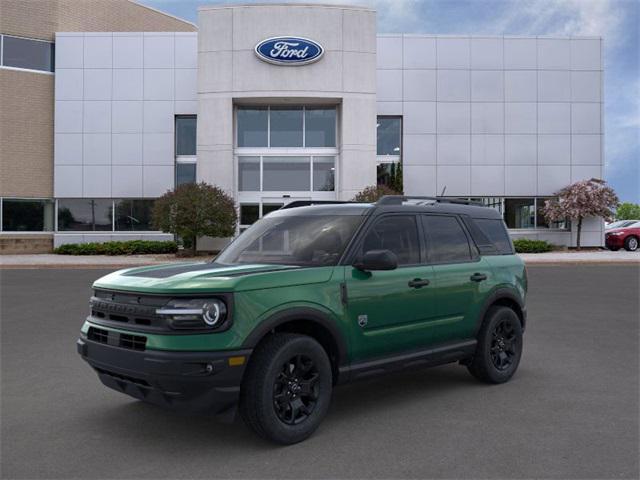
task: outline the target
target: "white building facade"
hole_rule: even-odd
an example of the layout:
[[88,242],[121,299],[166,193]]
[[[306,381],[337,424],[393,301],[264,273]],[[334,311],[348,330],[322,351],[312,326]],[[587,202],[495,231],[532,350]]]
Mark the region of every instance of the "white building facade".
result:
[[[407,195],[473,198],[501,211],[513,236],[545,239],[557,244],[576,244],[569,224],[547,222],[540,210],[545,199],[575,180],[603,177],[602,41],[598,38],[493,37],[410,35],[376,35],[375,10],[359,7],[308,5],[225,5],[199,9],[198,33],[58,33],[56,40],[55,99],[55,244],[129,238],[171,238],[150,229],[149,214],[153,199],[182,182],[202,181],[222,187],[237,200],[241,230],[275,208],[298,199],[348,200],[365,187],[379,183],[402,187]],[[298,47],[302,56],[319,47],[316,61],[279,65],[255,52],[258,44],[273,39],[291,43],[302,40]],[[593,218],[583,225],[583,245],[603,245],[602,221]],[[215,250],[220,243],[210,240],[200,246]]]

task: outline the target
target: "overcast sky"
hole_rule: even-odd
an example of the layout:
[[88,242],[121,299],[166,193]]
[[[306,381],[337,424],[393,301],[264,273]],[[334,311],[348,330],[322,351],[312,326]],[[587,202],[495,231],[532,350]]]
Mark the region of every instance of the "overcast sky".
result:
[[[634,0],[339,0],[322,0],[317,3],[365,4],[375,7],[378,12],[378,33],[417,33],[442,34],[577,35],[603,36],[605,44],[605,178],[615,189],[623,201],[640,202],[640,51],[639,47],[640,1]],[[144,4],[190,21],[197,23],[197,6],[218,3],[251,3],[251,1],[236,2],[220,0],[138,0]],[[291,0],[290,3],[313,3],[308,0],[301,2]],[[269,0],[259,0],[259,3],[270,3]]]

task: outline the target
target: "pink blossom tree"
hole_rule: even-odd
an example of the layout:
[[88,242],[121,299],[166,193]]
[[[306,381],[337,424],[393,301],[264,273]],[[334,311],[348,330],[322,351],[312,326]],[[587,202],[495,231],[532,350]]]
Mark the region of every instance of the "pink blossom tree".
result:
[[593,178],[576,182],[562,189],[555,194],[558,198],[546,201],[543,211],[545,216],[552,221],[560,221],[567,218],[577,222],[577,250],[581,249],[581,233],[583,218],[588,217],[599,217],[608,221],[614,218],[613,210],[618,206],[619,200],[613,189],[602,180]]

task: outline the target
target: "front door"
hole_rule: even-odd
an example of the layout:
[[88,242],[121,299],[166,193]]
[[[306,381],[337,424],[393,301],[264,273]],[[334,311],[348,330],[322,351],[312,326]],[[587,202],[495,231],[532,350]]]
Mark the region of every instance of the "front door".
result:
[[433,278],[433,268],[423,263],[416,215],[385,215],[376,220],[367,231],[358,247],[358,256],[369,250],[388,249],[398,256],[398,268],[394,270],[363,272],[351,266],[345,266],[348,323],[351,334],[352,361],[356,362],[379,356],[387,355],[423,346],[429,342],[429,324],[435,314],[433,294],[428,284]]

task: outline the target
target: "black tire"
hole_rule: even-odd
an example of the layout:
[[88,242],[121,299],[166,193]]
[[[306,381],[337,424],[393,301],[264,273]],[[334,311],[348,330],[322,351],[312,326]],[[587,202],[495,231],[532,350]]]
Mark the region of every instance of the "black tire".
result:
[[502,306],[494,306],[489,309],[482,324],[477,338],[478,342],[476,351],[473,358],[467,368],[472,375],[479,380],[487,383],[498,384],[508,381],[514,374],[518,367],[521,358],[523,342],[521,324],[518,315],[510,308]]
[[330,404],[332,389],[332,368],[328,357],[322,346],[312,338],[304,335],[286,333],[272,334],[257,346],[251,358],[242,382],[239,408],[240,414],[247,426],[264,438],[280,444],[292,444],[305,440],[316,430],[326,414]]
[[634,236],[630,236],[626,238],[624,242],[624,246],[625,250],[630,251],[634,251],[638,250],[639,244],[640,242],[638,238]]

